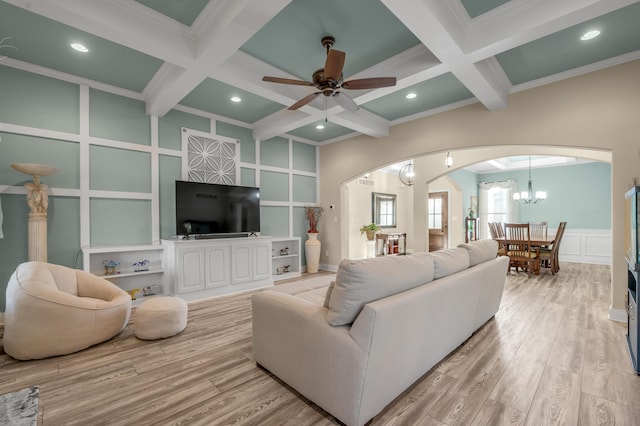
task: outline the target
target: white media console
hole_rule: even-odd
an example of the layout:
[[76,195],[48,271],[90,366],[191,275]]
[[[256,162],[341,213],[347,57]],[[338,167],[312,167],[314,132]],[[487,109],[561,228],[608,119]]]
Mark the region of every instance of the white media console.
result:
[[[301,275],[300,237],[247,237],[188,240],[162,240],[162,244],[92,248],[83,249],[85,270],[108,279],[125,290],[140,289],[136,294],[136,304],[145,298],[143,289],[151,287],[155,290],[155,294],[175,295],[189,301],[202,299],[245,291],[272,285],[274,281]],[[104,275],[103,261],[116,260],[119,264],[115,275]],[[148,259],[148,270],[135,272],[133,264]]]

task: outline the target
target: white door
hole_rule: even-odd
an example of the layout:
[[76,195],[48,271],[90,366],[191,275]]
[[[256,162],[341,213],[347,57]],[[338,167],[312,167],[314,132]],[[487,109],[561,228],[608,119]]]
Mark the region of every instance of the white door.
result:
[[205,289],[204,269],[204,248],[184,247],[177,247],[177,293],[185,293],[203,290]]

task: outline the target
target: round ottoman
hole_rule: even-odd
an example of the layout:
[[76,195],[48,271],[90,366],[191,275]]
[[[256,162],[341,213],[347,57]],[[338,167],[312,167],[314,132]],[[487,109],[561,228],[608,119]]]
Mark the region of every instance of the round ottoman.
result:
[[147,340],[151,340],[169,337],[181,332],[185,328],[187,321],[187,303],[183,299],[169,296],[157,296],[144,301],[136,308],[134,322],[134,332],[137,338]]

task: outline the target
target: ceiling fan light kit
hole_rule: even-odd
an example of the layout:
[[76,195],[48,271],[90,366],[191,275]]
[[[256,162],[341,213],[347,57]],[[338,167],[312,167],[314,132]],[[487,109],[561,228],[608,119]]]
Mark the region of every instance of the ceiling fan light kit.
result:
[[359,79],[344,81],[342,73],[346,57],[345,52],[333,49],[335,42],[335,38],[331,36],[326,36],[321,39],[321,43],[327,52],[327,55],[324,67],[317,70],[313,73],[311,82],[300,80],[276,77],[264,76],[262,80],[267,82],[315,87],[317,90],[299,100],[289,107],[288,110],[296,110],[309,103],[321,94],[328,98],[334,99],[336,103],[346,110],[351,111],[356,111],[360,108],[355,101],[340,89],[356,90],[373,89],[383,87],[395,86],[396,82],[396,77],[383,77]]

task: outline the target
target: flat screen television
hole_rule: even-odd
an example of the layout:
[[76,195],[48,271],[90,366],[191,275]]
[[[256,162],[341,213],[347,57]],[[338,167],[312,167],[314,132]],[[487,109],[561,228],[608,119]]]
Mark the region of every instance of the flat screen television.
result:
[[184,181],[176,181],[176,235],[206,235],[245,234],[260,232],[260,193],[259,188]]

